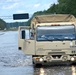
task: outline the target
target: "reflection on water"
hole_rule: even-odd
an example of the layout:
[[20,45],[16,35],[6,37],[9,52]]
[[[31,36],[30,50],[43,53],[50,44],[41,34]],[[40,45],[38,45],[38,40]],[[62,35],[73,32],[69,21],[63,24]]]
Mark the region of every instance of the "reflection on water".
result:
[[45,73],[44,69],[42,68],[40,68],[40,75],[44,75]]
[[72,75],[76,75],[76,70],[75,66],[72,66]]
[[16,31],[9,31],[7,32],[0,32],[0,34],[3,34],[1,35],[0,36],[0,66],[9,66],[16,67],[20,66],[31,65],[32,63],[31,56],[25,56],[25,55],[22,51],[18,50],[18,32]]
[[34,68],[34,75],[76,75],[76,70],[75,66],[51,66],[53,67],[49,66],[51,67],[46,67],[38,68]]

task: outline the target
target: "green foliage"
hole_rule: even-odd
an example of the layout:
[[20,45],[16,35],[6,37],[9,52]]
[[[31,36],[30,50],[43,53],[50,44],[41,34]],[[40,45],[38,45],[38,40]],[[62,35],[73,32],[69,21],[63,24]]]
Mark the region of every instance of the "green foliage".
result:
[[49,13],[53,14],[51,13],[56,13],[56,4],[54,4],[45,12]]
[[61,13],[70,14],[74,14],[72,15],[76,16],[76,0],[58,0],[59,4],[58,3],[59,8],[57,9],[60,9],[60,11],[58,11],[59,14],[60,12],[61,11]]
[[6,27],[6,22],[1,19],[0,20],[0,30],[4,30]]
[[35,15],[37,14],[41,15],[39,14],[56,14],[54,13],[61,14],[71,14],[75,16],[76,18],[76,0],[58,0],[58,4],[52,4],[52,6],[48,9],[44,11],[38,11],[34,13]]
[[20,26],[27,26],[27,23],[29,22],[14,22],[12,23],[7,23],[6,25],[8,30],[9,29],[14,28],[18,28]]

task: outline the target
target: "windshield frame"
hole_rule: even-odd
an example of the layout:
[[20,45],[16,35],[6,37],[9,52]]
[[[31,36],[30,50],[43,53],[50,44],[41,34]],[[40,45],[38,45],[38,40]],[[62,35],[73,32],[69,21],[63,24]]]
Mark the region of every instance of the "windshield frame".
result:
[[[36,41],[69,41],[76,40],[76,36],[75,29],[75,25],[59,25],[62,26],[74,26],[74,34],[70,34],[73,35],[74,35],[74,39],[56,39],[52,40],[54,39],[51,40],[45,37],[44,36],[45,40],[38,40],[38,36],[37,38],[38,35],[36,34]],[[39,33],[38,32],[37,27],[36,29],[36,33]],[[43,26],[46,27],[50,27],[52,25],[48,26]],[[37,26],[40,27],[44,27],[42,26]],[[53,36],[55,36],[54,34]],[[69,35],[68,34],[68,36],[69,36]]]

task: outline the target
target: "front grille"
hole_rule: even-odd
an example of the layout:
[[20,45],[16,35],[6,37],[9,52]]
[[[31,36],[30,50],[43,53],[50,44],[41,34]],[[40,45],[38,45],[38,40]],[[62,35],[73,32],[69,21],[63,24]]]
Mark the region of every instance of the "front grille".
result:
[[60,58],[61,58],[62,55],[52,55],[53,58],[57,58],[55,57]]
[[49,52],[48,55],[61,55],[65,54],[65,52]]

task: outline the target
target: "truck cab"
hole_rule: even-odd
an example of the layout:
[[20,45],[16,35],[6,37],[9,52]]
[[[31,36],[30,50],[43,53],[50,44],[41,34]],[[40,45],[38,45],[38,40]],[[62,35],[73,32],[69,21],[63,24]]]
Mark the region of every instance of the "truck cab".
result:
[[75,62],[76,60],[76,28],[75,24],[76,26],[76,21],[74,16],[73,15],[63,14],[65,15],[61,14],[55,14],[51,15],[42,15],[36,16],[32,19],[31,24],[31,26],[29,27],[24,26],[26,27],[21,26],[23,27],[19,27],[18,45],[18,48],[23,51],[26,55],[32,55],[32,60],[33,64],[40,64],[55,63],[64,62],[62,63],[67,62]]

